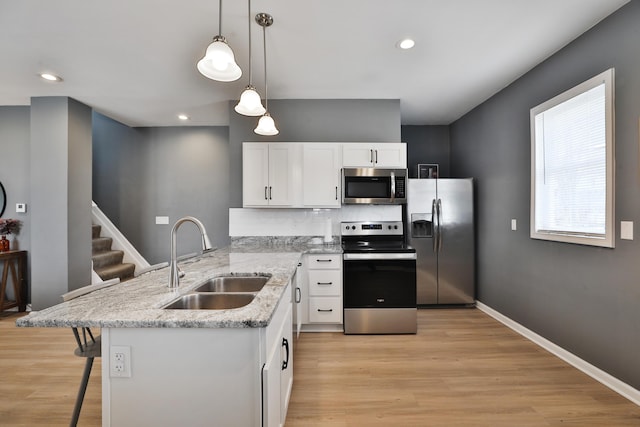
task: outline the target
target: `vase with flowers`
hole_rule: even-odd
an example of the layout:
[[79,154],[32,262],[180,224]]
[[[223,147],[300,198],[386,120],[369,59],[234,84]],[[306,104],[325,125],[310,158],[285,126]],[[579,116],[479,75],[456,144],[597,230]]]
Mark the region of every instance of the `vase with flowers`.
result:
[[20,230],[21,224],[20,220],[12,219],[0,219],[0,252],[6,252],[10,250],[10,242],[7,238],[7,235],[12,234],[17,235]]

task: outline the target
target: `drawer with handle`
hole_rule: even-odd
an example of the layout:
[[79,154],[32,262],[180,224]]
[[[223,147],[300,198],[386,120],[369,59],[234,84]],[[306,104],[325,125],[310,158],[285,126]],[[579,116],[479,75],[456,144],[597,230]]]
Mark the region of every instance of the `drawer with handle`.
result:
[[308,269],[340,269],[342,264],[342,255],[338,254],[328,255],[324,254],[314,255],[313,254],[308,256]]
[[340,296],[342,293],[342,275],[340,270],[309,270],[308,275],[309,283],[309,296]]
[[309,297],[309,319],[310,323],[342,323],[342,312],[343,310],[341,297]]

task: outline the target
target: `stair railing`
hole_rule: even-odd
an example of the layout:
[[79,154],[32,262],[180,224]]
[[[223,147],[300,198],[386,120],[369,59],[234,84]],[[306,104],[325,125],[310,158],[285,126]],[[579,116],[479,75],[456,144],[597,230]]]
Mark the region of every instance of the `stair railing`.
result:
[[[101,226],[101,236],[113,238],[112,249],[117,250],[121,250],[124,252],[123,263],[131,263],[136,265],[135,272],[151,267],[148,262],[125,237],[120,231],[99,208],[96,203],[92,201],[92,218],[93,224]],[[92,277],[92,283],[96,283],[102,281],[94,271]]]

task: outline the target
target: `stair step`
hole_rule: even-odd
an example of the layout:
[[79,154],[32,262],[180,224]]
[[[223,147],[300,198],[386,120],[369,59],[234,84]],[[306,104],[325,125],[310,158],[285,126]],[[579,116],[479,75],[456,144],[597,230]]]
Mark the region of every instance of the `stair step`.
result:
[[121,264],[123,260],[124,252],[120,250],[110,250],[101,252],[93,253],[92,258],[94,269],[105,267],[111,265],[117,264]]
[[119,277],[122,282],[133,277],[135,269],[135,265],[130,263],[124,263],[100,268],[94,268],[94,270],[103,281],[109,280],[114,278]]
[[95,253],[106,251],[111,249],[112,242],[112,238],[108,237],[100,237],[96,238],[92,238],[92,252]]
[[96,238],[100,237],[101,231],[101,227],[102,226],[93,224],[92,227],[92,238]]

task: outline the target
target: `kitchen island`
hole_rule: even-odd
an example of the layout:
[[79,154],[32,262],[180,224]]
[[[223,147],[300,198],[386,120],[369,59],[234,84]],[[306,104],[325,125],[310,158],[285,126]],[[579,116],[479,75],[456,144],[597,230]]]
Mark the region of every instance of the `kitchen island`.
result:
[[[179,266],[185,273],[176,292],[167,288],[168,268],[150,272],[129,281],[108,287],[29,315],[16,321],[18,326],[35,327],[88,327],[101,328],[102,346],[102,409],[104,426],[137,426],[214,425],[237,426],[283,425],[292,384],[292,296],[291,286],[301,255],[315,248],[302,245],[253,244],[232,246],[184,261]],[[170,310],[161,308],[180,296],[189,293],[210,277],[250,274],[271,275],[269,280],[247,306],[228,310]],[[129,359],[123,373],[113,358],[116,353],[125,355]]]

